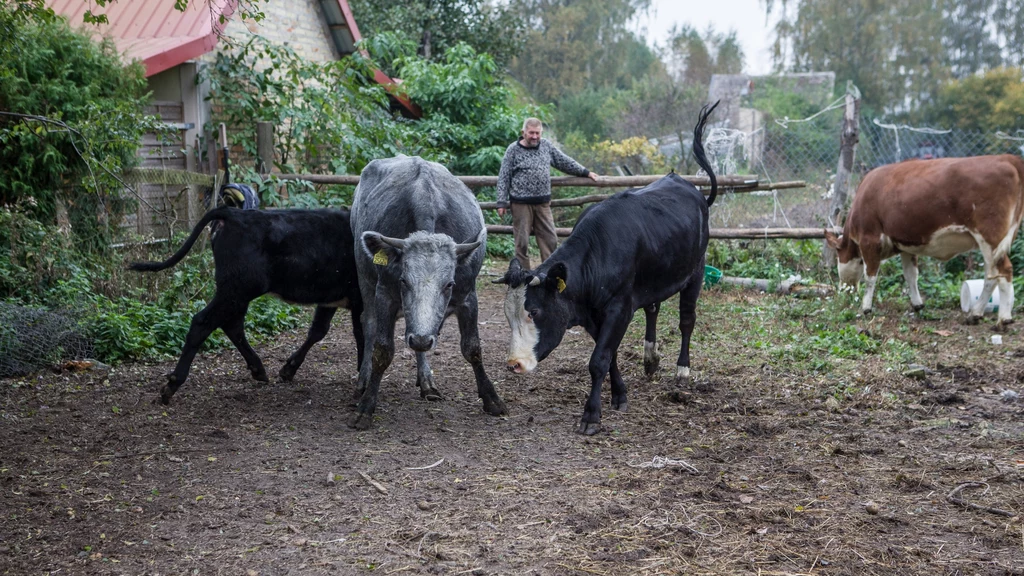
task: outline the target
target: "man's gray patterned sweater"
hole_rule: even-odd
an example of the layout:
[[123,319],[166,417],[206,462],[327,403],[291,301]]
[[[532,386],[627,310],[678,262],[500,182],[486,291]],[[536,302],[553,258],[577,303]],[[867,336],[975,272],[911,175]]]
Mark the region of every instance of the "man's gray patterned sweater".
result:
[[547,139],[541,139],[537,147],[525,147],[517,140],[506,149],[498,178],[497,191],[497,206],[503,208],[508,206],[510,202],[525,204],[542,204],[551,200],[550,166],[564,173],[585,178],[590,172],[580,164],[556,148]]

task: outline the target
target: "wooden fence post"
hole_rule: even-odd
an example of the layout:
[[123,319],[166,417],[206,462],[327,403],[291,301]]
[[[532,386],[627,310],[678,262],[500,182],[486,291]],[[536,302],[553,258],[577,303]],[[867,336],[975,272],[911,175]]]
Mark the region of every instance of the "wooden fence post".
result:
[[[846,207],[854,163],[856,146],[859,139],[859,124],[860,94],[859,89],[848,79],[845,100],[845,108],[841,139],[840,153],[835,178],[832,198],[827,218],[828,225],[838,227],[842,225],[839,219],[840,215]],[[835,265],[836,252],[824,243],[822,257],[827,268]]]
[[[217,138],[215,133],[213,131],[207,135],[207,160],[209,173],[214,177],[214,194],[211,196],[215,197],[217,192],[218,187],[221,183],[217,181],[217,175],[220,164],[219,161],[219,149],[217,146]],[[216,204],[213,201],[207,209],[213,208]]]
[[[198,187],[188,183],[186,193],[187,221],[190,228],[200,219],[197,194]],[[193,145],[189,146],[187,142],[185,148],[186,171],[191,172],[197,171],[195,152],[197,151],[199,141],[197,136],[194,141]]]
[[[256,138],[257,142],[257,171],[264,179],[272,172],[274,164],[274,125],[270,122],[257,122]],[[262,192],[261,186],[259,192],[261,206],[265,203]]]
[[270,122],[257,122],[257,151],[258,161],[257,170],[261,176],[265,176],[273,171],[274,149],[274,125]]

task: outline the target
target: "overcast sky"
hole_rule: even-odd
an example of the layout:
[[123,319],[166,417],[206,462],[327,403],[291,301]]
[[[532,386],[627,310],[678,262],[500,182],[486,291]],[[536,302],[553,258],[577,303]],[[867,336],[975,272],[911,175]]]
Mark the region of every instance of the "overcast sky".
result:
[[767,24],[762,0],[652,0],[649,14],[639,20],[638,24],[647,29],[647,37],[650,44],[658,43],[664,45],[670,28],[675,24],[689,24],[702,32],[711,24],[719,32],[736,31],[745,55],[745,72],[756,75],[769,73],[771,66],[770,48],[774,21]]

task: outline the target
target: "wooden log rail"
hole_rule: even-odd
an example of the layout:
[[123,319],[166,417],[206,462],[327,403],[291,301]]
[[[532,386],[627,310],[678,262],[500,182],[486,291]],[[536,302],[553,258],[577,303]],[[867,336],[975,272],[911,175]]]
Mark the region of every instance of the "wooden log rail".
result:
[[[664,175],[635,175],[633,176],[602,176],[596,181],[584,177],[558,176],[551,178],[551,186],[624,187],[646,186],[662,178]],[[276,174],[277,178],[283,180],[303,180],[318,184],[358,185],[359,175],[284,174]],[[759,181],[757,175],[723,175],[718,178],[718,185],[724,187],[751,187],[759,185]],[[497,185],[497,176],[470,176],[457,176],[461,181],[471,188]],[[698,186],[711,185],[707,176],[682,175],[680,176]]]
[[[710,237],[718,239],[824,239],[824,228],[775,228],[753,229],[719,229],[710,229]],[[586,178],[568,176],[551,178],[552,187],[570,186],[604,188],[616,187],[623,188],[646,186],[662,178],[662,175],[602,176],[596,181]],[[806,181],[787,181],[771,183],[761,183],[756,175],[724,175],[717,178],[719,188],[739,193],[746,192],[789,189],[806,187]],[[283,180],[302,180],[317,184],[358,185],[359,175],[276,174],[276,178]],[[593,194],[574,198],[555,199],[551,201],[551,207],[580,206],[603,201],[614,194]],[[497,185],[497,176],[456,176],[470,188]],[[697,187],[704,187],[704,193],[709,194],[710,179],[706,176],[680,175]],[[512,234],[512,227],[505,225],[487,225],[488,234]],[[497,208],[496,202],[479,202],[481,210],[492,210]],[[566,237],[571,234],[572,228],[556,228],[556,235]]]
[[[550,203],[551,207],[581,206],[590,203],[602,202],[615,194],[595,194],[590,195],[571,198],[552,199]],[[738,193],[784,189],[799,188],[806,187],[806,182],[802,181],[789,181],[785,182],[780,182],[770,185],[758,185],[750,187],[740,188],[730,188],[730,191]],[[480,208],[484,210],[497,208],[497,202],[479,202]],[[710,192],[706,188],[702,190],[706,195]]]
[[[623,188],[647,186],[663,177],[659,175],[643,175],[622,177],[604,176],[595,181],[588,178],[570,177],[551,177],[551,187],[618,187]],[[806,181],[787,181],[772,183],[761,183],[756,176],[732,176],[726,175],[718,178],[718,186],[736,193],[801,188],[806,187]],[[283,180],[302,180],[317,184],[358,185],[359,175],[277,174],[277,178]],[[594,194],[573,198],[555,199],[551,201],[551,207],[580,206],[603,201],[613,194]],[[456,176],[470,188],[496,185],[498,176]],[[705,176],[683,175],[682,177],[700,188],[710,186],[710,180]],[[481,209],[486,210],[497,209],[497,202],[479,202]],[[705,195],[710,192],[705,188]]]
[[[824,228],[762,228],[758,229],[752,228],[711,228],[709,237],[713,239],[819,239],[824,238]],[[488,234],[512,234],[512,226],[504,225],[487,225]],[[558,237],[568,237],[571,233],[573,228],[555,228]],[[841,233],[841,229],[835,229],[835,233]]]

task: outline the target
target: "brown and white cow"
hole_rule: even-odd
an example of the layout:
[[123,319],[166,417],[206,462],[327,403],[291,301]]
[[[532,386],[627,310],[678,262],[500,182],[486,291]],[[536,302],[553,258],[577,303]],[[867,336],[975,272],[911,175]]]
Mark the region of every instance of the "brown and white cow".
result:
[[825,230],[826,240],[837,252],[840,281],[855,287],[866,273],[862,313],[870,313],[878,271],[882,261],[899,253],[912,305],[916,312],[924,306],[917,285],[917,256],[930,256],[944,261],[969,250],[980,249],[985,261],[985,283],[983,292],[968,314],[967,323],[978,323],[995,286],[999,288],[999,325],[1010,324],[1013,301],[1012,270],[1009,252],[1024,213],[1024,159],[1011,155],[907,161],[875,168],[866,175],[858,188],[841,236]]

